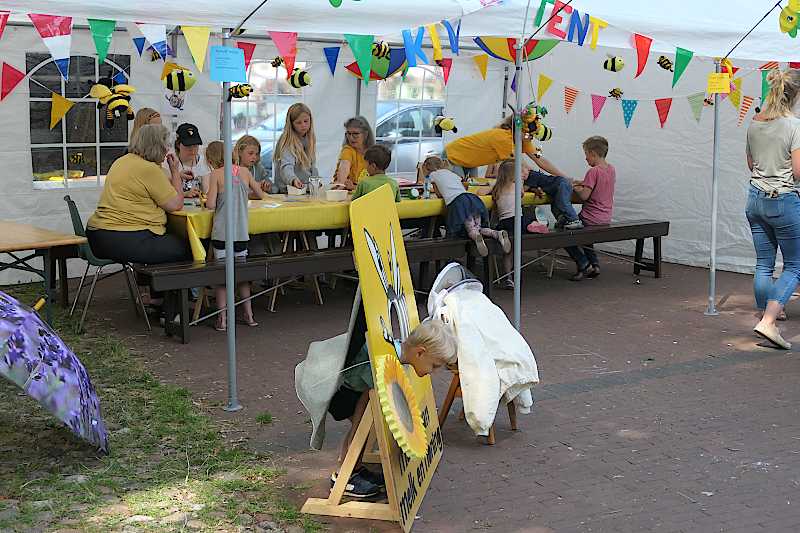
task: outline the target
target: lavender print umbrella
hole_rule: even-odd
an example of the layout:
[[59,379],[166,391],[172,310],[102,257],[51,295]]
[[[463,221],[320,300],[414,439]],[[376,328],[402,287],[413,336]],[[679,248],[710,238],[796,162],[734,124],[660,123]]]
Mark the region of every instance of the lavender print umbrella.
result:
[[107,436],[95,390],[82,363],[53,331],[40,318],[37,313],[0,290],[0,374],[11,380],[61,420],[77,435],[107,453],[108,449]]

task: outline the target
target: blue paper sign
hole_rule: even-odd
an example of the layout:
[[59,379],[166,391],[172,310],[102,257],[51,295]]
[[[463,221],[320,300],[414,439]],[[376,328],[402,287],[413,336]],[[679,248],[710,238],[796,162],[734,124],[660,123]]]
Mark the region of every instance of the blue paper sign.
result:
[[211,80],[219,82],[228,82],[247,83],[247,78],[244,57],[244,51],[239,48],[220,46],[210,46],[210,76]]

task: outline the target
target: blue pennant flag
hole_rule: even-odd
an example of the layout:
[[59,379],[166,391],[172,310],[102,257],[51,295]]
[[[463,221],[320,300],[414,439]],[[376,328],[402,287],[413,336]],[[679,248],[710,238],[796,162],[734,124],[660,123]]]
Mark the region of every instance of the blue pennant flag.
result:
[[142,54],[144,49],[145,42],[145,38],[143,37],[137,37],[132,39],[135,45],[139,55],[141,57]]
[[125,72],[123,71],[119,71],[113,78],[113,82],[116,84],[123,84],[127,83],[127,77]]
[[332,75],[334,75],[341,47],[325,47],[324,50],[325,55]]

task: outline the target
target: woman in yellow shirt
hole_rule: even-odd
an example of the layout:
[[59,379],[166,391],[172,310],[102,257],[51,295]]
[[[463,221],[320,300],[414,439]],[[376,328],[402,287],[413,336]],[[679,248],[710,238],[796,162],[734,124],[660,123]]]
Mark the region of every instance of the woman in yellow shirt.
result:
[[375,144],[374,134],[367,120],[363,116],[349,118],[345,123],[345,136],[333,182],[334,186],[350,190],[354,190],[359,180],[367,175],[367,164],[364,158],[365,151]]

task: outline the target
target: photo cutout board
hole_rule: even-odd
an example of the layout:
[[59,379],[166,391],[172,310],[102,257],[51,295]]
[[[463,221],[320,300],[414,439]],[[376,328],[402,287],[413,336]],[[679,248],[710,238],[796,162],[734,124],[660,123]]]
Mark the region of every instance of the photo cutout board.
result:
[[367,327],[367,342],[378,401],[372,404],[379,446],[383,447],[381,454],[389,502],[396,510],[398,520],[405,532],[409,531],[443,453],[443,443],[430,376],[418,377],[412,367],[400,363],[402,343],[420,322],[393,192],[387,184],[377,190],[353,201],[350,207],[351,231]]

